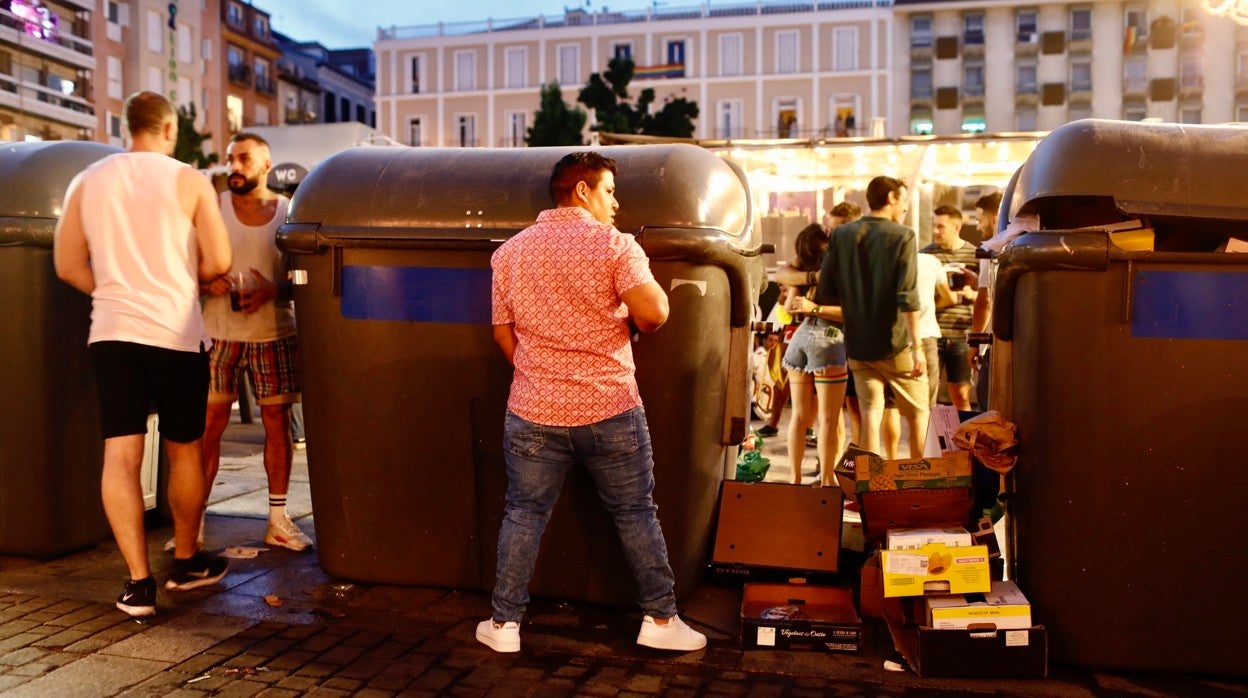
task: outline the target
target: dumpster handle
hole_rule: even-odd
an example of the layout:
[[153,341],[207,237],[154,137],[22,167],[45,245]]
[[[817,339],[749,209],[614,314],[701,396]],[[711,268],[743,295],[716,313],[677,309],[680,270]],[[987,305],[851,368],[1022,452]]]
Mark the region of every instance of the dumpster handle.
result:
[[1125,324],[1130,324],[1132,319],[1133,295],[1134,287],[1134,260],[1126,260],[1126,272],[1124,280],[1124,304],[1122,316],[1122,322]]
[[992,308],[993,335],[1010,342],[1014,336],[1013,316],[1014,298],[1019,279],[1028,272],[1055,270],[1080,271],[1103,271],[1107,269],[1110,253],[1110,244],[1108,231],[1041,230],[1023,234],[1008,245],[998,257],[998,268]]
[[330,249],[331,264],[330,297],[341,297],[341,281],[343,266],[343,260],[344,254],[342,245],[332,245]]

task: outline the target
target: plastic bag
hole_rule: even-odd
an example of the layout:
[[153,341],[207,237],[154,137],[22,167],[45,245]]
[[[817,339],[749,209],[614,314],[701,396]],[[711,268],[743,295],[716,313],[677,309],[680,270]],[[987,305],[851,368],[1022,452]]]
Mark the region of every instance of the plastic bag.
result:
[[963,422],[953,434],[953,442],[958,448],[970,451],[973,457],[984,466],[1002,475],[1007,473],[1014,468],[1017,462],[1017,426],[1004,418],[998,411],[989,410]]
[[770,460],[763,455],[763,439],[755,432],[751,431],[750,435],[741,443],[736,469],[735,480],[746,482],[762,482],[770,466]]

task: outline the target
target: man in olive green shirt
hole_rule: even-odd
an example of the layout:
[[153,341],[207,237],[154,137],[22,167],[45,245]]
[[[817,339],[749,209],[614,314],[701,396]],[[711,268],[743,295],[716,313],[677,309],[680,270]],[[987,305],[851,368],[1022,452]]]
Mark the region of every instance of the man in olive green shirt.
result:
[[904,183],[891,177],[880,176],[870,181],[866,194],[871,214],[833,230],[819,277],[817,303],[842,306],[846,349],[862,413],[859,443],[866,449],[880,454],[880,427],[885,405],[884,385],[891,387],[898,408],[909,427],[910,457],[922,456],[928,421],[928,385],[924,376],[927,368],[919,333],[920,300],[916,287],[916,234],[900,223],[908,209],[908,190]]

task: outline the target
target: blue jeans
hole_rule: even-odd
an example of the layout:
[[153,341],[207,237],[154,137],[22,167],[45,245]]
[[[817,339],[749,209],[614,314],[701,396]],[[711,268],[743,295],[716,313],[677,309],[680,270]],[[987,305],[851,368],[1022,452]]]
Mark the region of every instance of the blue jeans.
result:
[[638,588],[638,602],[644,613],[657,618],[669,618],[676,613],[673,572],[670,567],[666,545],[651,494],[654,486],[652,449],[644,411],[639,407],[603,421],[578,427],[547,426],[529,422],[507,411],[504,436],[504,454],[508,476],[505,513],[498,541],[496,585],[492,594],[493,620],[504,622],[522,620],[529,598],[528,588],[538,556],[540,540],[562,488],[565,476],[571,464],[582,464],[592,476],[604,506],[612,516]]

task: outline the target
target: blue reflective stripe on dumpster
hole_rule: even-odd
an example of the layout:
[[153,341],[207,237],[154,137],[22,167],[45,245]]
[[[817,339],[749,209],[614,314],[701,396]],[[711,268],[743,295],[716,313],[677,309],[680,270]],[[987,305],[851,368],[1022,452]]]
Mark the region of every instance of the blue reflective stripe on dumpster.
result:
[[345,265],[342,271],[341,311],[344,318],[368,320],[386,320],[472,324],[491,324],[491,269],[485,268],[409,267]]
[[1248,340],[1248,273],[1228,272],[1140,271],[1136,273],[1132,306],[1132,335],[1136,337]]

